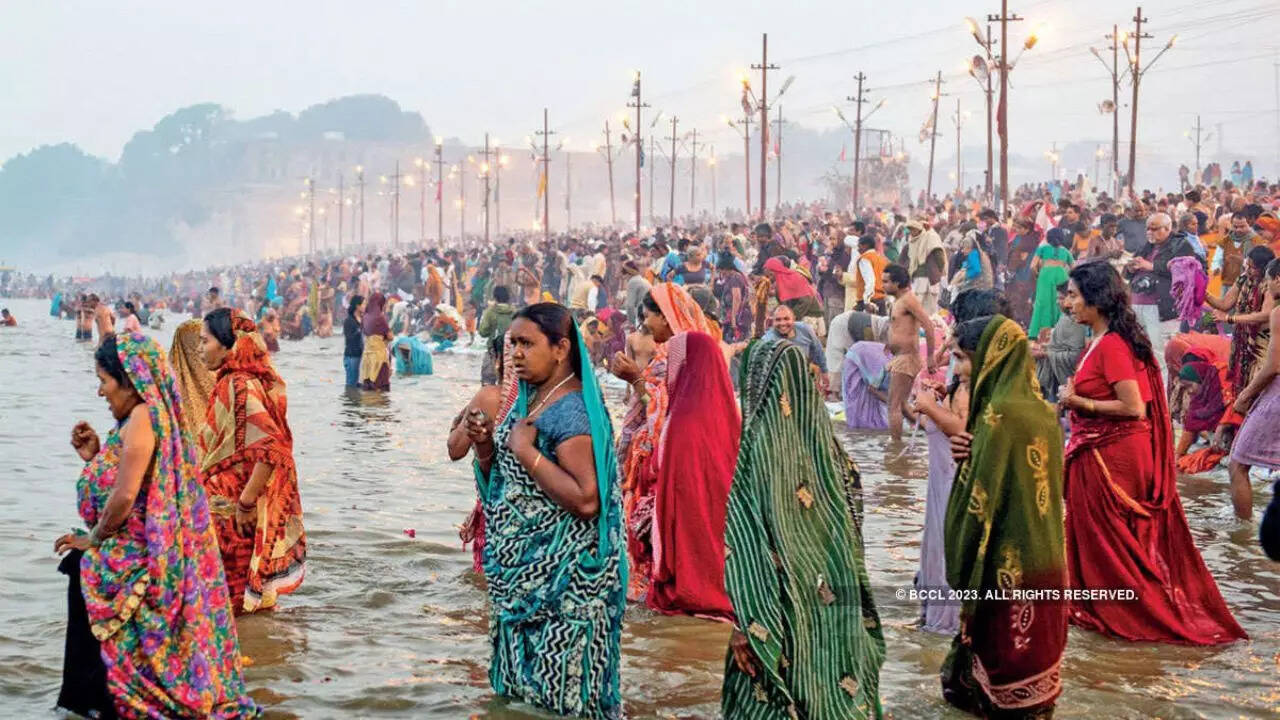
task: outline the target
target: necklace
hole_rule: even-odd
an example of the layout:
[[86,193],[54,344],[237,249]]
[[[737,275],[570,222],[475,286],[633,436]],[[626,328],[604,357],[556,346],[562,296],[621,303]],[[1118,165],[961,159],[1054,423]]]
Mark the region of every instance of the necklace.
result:
[[575,376],[571,373],[554,386],[546,393],[545,397],[541,397],[543,395],[540,387],[538,394],[540,396],[539,402],[534,406],[533,410],[528,413],[527,417],[532,417],[545,406],[546,403],[556,391]]

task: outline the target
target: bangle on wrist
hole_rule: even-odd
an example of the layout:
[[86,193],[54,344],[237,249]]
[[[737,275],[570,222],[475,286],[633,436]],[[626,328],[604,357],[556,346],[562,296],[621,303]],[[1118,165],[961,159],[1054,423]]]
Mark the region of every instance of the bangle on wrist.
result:
[[253,502],[247,503],[242,499],[237,498],[237,508],[243,512],[251,512],[256,509],[256,498]]
[[543,458],[543,454],[535,449],[536,457],[531,467],[530,465],[528,472],[532,476],[536,471],[538,466]]

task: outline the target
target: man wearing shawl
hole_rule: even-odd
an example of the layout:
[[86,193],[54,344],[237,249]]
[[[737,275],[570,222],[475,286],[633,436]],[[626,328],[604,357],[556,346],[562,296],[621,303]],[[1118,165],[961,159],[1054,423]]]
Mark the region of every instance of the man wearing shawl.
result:
[[845,720],[881,717],[879,674],[885,650],[879,617],[872,597],[863,558],[861,490],[859,473],[837,441],[802,351],[787,342],[758,342],[747,348],[741,377],[743,428],[736,469],[730,493],[725,533],[725,577],[736,620],[726,664],[721,707],[724,717],[736,720],[786,720],[799,717],[817,720]]
[[[960,628],[941,670],[943,695],[950,704],[981,717],[1048,717],[1061,690],[1059,666],[1067,635],[1067,608],[1061,600],[1030,599],[1018,593],[1040,591],[1061,592],[1067,585],[1064,550],[1062,432],[1053,409],[1039,394],[1026,335],[1017,323],[999,314],[960,325],[956,332],[958,346],[972,357],[971,398],[966,430],[971,439],[969,456],[959,463],[948,504],[945,522],[947,582],[955,591],[967,594],[961,607]],[[981,328],[975,351],[965,339]]]
[[[211,341],[226,349],[224,360],[209,369],[215,371],[216,382],[199,442],[204,478],[234,608],[239,613],[275,607],[279,595],[295,592],[305,576],[306,544],[284,383],[274,369],[260,335],[248,315],[223,309],[214,313],[231,312],[231,346],[210,332],[213,313],[206,317],[205,358],[209,366]],[[241,532],[247,519],[251,533]]]
[[[158,343],[138,333],[109,336],[98,360],[100,379],[104,372],[134,393],[138,402],[101,443],[88,425],[78,452],[88,460],[77,484],[79,512],[91,533],[60,538],[57,549],[72,548],[59,569],[71,577],[67,654],[58,706],[88,717],[153,718],[256,718],[261,711],[245,691],[238,640],[207,500],[193,452],[183,433],[179,394]],[[133,443],[144,442],[149,434],[153,448],[133,503],[124,503],[128,517],[113,521],[118,482],[125,483]],[[113,355],[114,373],[105,366],[101,354]]]
[[926,314],[931,315],[937,313],[942,279],[946,276],[947,264],[945,252],[941,238],[934,228],[926,228],[918,220],[907,223],[909,236],[907,249],[908,258],[907,269],[911,278],[913,291],[923,304]]

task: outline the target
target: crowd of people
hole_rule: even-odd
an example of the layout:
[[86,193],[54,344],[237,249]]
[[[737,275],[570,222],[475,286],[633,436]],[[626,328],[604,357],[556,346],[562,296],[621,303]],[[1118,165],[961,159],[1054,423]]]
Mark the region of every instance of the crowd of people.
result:
[[[307,553],[284,387],[270,356],[294,340],[332,335],[335,313],[343,312],[343,376],[363,392],[391,392],[393,376],[431,374],[433,352],[481,348],[480,390],[456,416],[447,441],[451,459],[472,458],[478,498],[461,534],[487,584],[493,691],[563,715],[622,718],[618,660],[626,604],[732,624],[721,701],[726,718],[878,718],[885,642],[863,552],[861,475],[834,428],[887,432],[896,444],[920,427],[927,436],[929,471],[917,590],[921,630],[954,637],[940,673],[945,700],[980,717],[1049,717],[1059,695],[1068,624],[1121,640],[1217,646],[1245,639],[1192,539],[1178,493],[1177,472],[1204,472],[1227,460],[1232,508],[1246,522],[1254,518],[1252,467],[1280,470],[1280,214],[1280,185],[1226,183],[1115,200],[1084,185],[1026,186],[1006,215],[965,198],[943,198],[918,208],[829,211],[816,207],[756,224],[702,224],[636,233],[519,235],[488,246],[420,247],[252,264],[152,279],[45,282],[53,315],[76,320],[76,340],[97,341],[98,378],[117,425],[103,443],[87,424],[76,425],[72,444],[87,464],[78,489],[87,531],[58,538],[72,595],[62,706],[135,716],[181,714],[250,717],[259,709],[243,692],[234,616],[270,607],[302,583]],[[1266,553],[1280,561],[1280,505],[1273,498],[1260,527]],[[142,331],[185,315],[168,358]],[[615,428],[606,397],[627,404]],[[1118,589],[1132,593],[1120,601],[1090,594]]]

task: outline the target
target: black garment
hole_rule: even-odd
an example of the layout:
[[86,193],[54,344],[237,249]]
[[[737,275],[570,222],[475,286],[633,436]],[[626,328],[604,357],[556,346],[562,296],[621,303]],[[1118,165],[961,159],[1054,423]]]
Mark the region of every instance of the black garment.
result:
[[1139,253],[1147,243],[1146,232],[1146,221],[1125,218],[1119,220],[1117,233],[1123,240],[1125,251],[1134,254]]
[[775,240],[770,240],[760,251],[755,265],[752,269],[751,274],[757,276],[764,274],[764,265],[767,260],[775,256],[787,254],[785,249],[779,241]]
[[993,268],[1005,267],[1008,263],[1009,249],[1009,236],[1007,230],[1002,226],[998,225],[994,225],[987,230],[987,236],[989,243],[991,252],[989,254],[993,262]]
[[343,327],[345,342],[344,357],[362,357],[364,345],[361,323],[348,314],[344,321]]
[[851,250],[840,241],[828,256],[827,270],[819,273],[818,286],[820,295],[825,299],[830,298],[842,301],[845,295],[845,287],[843,283],[843,276],[851,261]]
[[1275,561],[1280,562],[1280,480],[1273,485],[1273,497],[1264,513],[1260,529],[1260,542],[1268,557]]
[[117,717],[107,686],[105,665],[101,657],[100,644],[92,634],[80,582],[80,562],[84,551],[70,550],[60,563],[57,570],[68,576],[68,619],[64,655],[63,681],[56,706],[86,717],[113,720]]
[[1153,268],[1150,272],[1142,271],[1129,274],[1130,287],[1135,294],[1155,296],[1158,300],[1159,317],[1162,322],[1174,319],[1178,316],[1171,290],[1172,277],[1169,262],[1175,258],[1186,256],[1196,256],[1204,267],[1206,262],[1197,255],[1188,235],[1182,232],[1174,233],[1166,242],[1158,246],[1148,242],[1137,255],[1151,260]]

